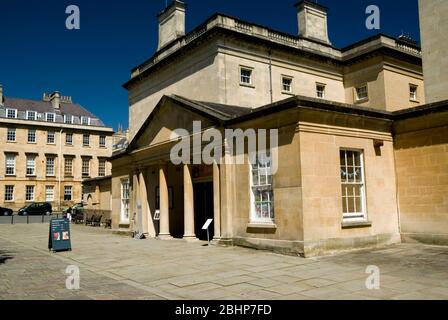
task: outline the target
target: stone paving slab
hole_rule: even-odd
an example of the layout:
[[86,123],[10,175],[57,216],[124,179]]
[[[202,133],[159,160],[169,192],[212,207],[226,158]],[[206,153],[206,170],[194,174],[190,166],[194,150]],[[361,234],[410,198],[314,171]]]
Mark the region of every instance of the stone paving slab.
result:
[[[14,225],[0,225],[0,299],[61,299],[68,300],[77,299],[102,300],[133,299],[137,300],[156,299],[234,299],[239,300],[256,299],[263,300],[280,299],[295,300],[318,299],[364,299],[437,299],[448,300],[448,248],[415,244],[403,244],[330,256],[307,259],[238,247],[203,246],[204,242],[186,242],[178,239],[165,241],[152,239],[138,240],[113,234],[106,229],[72,225],[72,252],[48,253],[48,224],[19,224]],[[80,290],[67,290],[64,284],[68,275],[64,272],[69,264],[80,267]],[[370,290],[366,289],[366,266],[377,265],[380,271],[380,290]]]

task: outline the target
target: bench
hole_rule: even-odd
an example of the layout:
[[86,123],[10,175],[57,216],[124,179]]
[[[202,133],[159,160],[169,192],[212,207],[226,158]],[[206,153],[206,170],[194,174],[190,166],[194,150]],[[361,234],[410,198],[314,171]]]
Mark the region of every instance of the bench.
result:
[[101,224],[102,215],[94,215],[93,217],[92,226],[98,226],[98,228]]
[[111,226],[112,220],[110,219],[105,219],[104,224],[105,228],[111,228]]
[[89,216],[91,217],[87,216],[85,221],[85,225],[92,225],[95,217],[97,216],[94,213],[93,215]]

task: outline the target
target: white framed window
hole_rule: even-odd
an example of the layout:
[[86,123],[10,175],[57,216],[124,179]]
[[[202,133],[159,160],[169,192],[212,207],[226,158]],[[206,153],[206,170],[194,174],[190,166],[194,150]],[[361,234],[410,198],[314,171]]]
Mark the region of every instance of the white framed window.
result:
[[90,159],[88,159],[84,158],[83,160],[82,158],[82,177],[89,177],[90,175]]
[[351,149],[340,149],[340,165],[341,177],[342,197],[343,219],[347,221],[366,220],[366,201],[365,188],[364,165],[364,156],[363,151]]
[[409,87],[410,101],[418,101],[418,86],[416,85],[410,84]]
[[326,84],[320,83],[316,83],[316,97],[319,98],[325,98],[325,97],[326,91],[325,93],[326,88]]
[[256,223],[274,223],[274,204],[273,181],[273,175],[271,169],[271,160],[269,152],[265,154],[261,153],[257,155],[255,163],[251,165],[250,175],[251,209],[251,222]]
[[104,177],[106,172],[106,160],[104,159],[99,159],[98,166],[98,174],[100,177]]
[[55,157],[47,157],[46,160],[46,176],[55,176]]
[[65,115],[63,116],[64,122],[64,123],[69,124],[73,124],[73,116],[71,115]]
[[7,131],[7,141],[10,142],[15,142],[16,140],[16,129],[14,128],[8,128]]
[[99,136],[99,147],[106,147],[106,136]]
[[8,109],[10,108],[6,109],[6,117],[9,118],[17,118],[17,109]]
[[5,185],[5,188],[4,201],[8,201],[10,202],[14,201],[14,186],[12,185]]
[[5,173],[7,176],[11,176],[15,175],[15,169],[16,159],[16,155],[12,154],[6,154],[5,159],[6,165],[6,169]]
[[65,136],[65,141],[66,145],[73,145],[73,134],[71,133],[66,133]]
[[121,216],[120,218],[121,222],[129,222],[129,193],[130,195],[129,188],[129,179],[125,179],[121,180]]
[[90,135],[88,134],[83,134],[83,146],[89,146],[90,144]]
[[46,121],[49,122],[55,122],[56,117],[55,113],[46,113],[45,116]]
[[81,124],[84,125],[90,125],[90,117],[82,116],[81,117]]
[[26,116],[27,120],[29,120],[33,121],[37,120],[37,115],[36,111],[26,111]]
[[25,200],[29,202],[34,201],[34,193],[35,187],[33,186],[26,186],[25,199]]
[[252,85],[252,75],[253,71],[251,68],[245,67],[240,67],[240,84],[247,85]]
[[55,144],[55,132],[53,131],[48,131],[47,134],[47,144]]
[[34,176],[35,174],[35,158],[37,158],[33,155],[27,155],[26,160],[26,175],[29,176]]
[[293,81],[292,77],[282,76],[282,92],[287,93],[292,93],[292,81]]
[[368,87],[366,83],[365,85],[358,87],[355,88],[355,91],[356,101],[361,101],[368,100]]
[[72,186],[64,186],[64,201],[71,201],[72,199]]
[[45,200],[46,202],[50,202],[54,201],[54,186],[48,186],[48,184],[45,188]]
[[73,174],[73,158],[69,157],[66,157],[64,160],[64,175],[67,176],[72,176]]
[[28,133],[27,139],[28,143],[36,143],[36,130],[34,129],[30,129],[29,128]]

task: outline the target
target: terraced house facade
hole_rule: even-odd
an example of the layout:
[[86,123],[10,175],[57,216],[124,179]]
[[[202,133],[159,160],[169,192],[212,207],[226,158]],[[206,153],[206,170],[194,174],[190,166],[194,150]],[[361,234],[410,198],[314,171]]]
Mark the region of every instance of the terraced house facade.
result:
[[[296,5],[299,34],[295,36],[217,13],[187,34],[185,28],[186,4],[176,0],[159,15],[159,46],[153,57],[132,70],[131,79],[123,86],[129,91],[130,145],[112,156],[112,186],[113,228],[118,231],[137,230],[150,237],[196,239],[206,239],[201,227],[208,218],[213,219],[211,232],[216,243],[235,244],[310,256],[341,250],[401,242],[401,238],[446,241],[447,219],[446,181],[437,180],[446,168],[446,140],[441,133],[447,126],[447,102],[426,105],[421,50],[413,40],[406,37],[375,36],[341,49],[333,47],[328,36],[326,7],[311,1],[301,1]],[[237,154],[227,139],[218,141],[223,151],[212,164],[172,164],[169,151],[183,138],[172,134],[180,127],[191,138],[199,134],[194,130],[193,121],[201,121],[201,135],[213,128],[221,132],[227,129],[278,129],[277,170],[272,171],[272,161],[241,164],[228,162]],[[422,162],[407,161],[406,154],[414,152],[421,155],[428,146],[434,146],[432,158],[440,164],[435,169],[437,184],[419,177]],[[416,200],[414,193],[424,187],[429,197]],[[425,204],[434,198],[438,200],[435,208]],[[197,152],[193,147],[189,152],[193,158]],[[405,220],[405,232],[400,228]]]
[[8,97],[3,94],[3,88],[0,86],[0,164],[0,206],[11,208],[15,210],[31,202],[52,202],[53,210],[57,210],[82,200],[82,181],[87,178],[110,175],[111,167],[108,157],[112,154],[112,128],[106,127],[101,120],[78,104],[72,102],[71,97],[61,96],[59,92],[43,95],[42,101]]

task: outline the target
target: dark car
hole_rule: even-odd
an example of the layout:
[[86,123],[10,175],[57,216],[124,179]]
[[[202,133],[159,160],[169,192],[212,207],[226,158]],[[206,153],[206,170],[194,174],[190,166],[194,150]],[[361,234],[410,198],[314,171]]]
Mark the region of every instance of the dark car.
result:
[[9,216],[13,215],[13,211],[12,209],[0,207],[0,216]]
[[22,208],[18,211],[18,214],[22,216],[31,215],[51,215],[52,213],[52,207],[50,203],[43,202],[40,202],[36,203],[32,203]]

